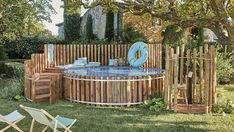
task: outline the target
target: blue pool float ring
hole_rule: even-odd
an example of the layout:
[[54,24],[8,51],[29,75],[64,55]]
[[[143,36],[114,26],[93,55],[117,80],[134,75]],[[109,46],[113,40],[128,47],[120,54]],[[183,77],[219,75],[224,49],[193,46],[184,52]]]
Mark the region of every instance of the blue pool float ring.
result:
[[[135,67],[139,67],[143,66],[146,61],[147,61],[148,57],[148,47],[146,43],[142,42],[137,42],[133,44],[129,50],[128,55],[128,61],[131,66]],[[141,53],[140,59],[139,57],[137,60],[136,55],[136,54],[139,50]]]

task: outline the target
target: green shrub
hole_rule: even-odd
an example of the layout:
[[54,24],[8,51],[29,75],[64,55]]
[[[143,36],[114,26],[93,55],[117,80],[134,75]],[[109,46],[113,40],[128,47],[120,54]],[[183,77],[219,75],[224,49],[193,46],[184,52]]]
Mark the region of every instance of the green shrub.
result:
[[36,36],[33,36],[29,37],[22,37],[21,39],[9,42],[6,46],[5,44],[5,48],[8,55],[9,59],[28,59],[30,58],[32,53],[42,53],[44,48],[44,44],[52,43],[56,44],[57,43],[63,43],[63,42],[53,37]]
[[114,13],[111,11],[109,11],[106,16],[106,27],[105,34],[105,38],[109,41],[113,40],[114,36]]
[[113,41],[109,41],[105,39],[102,39],[98,40],[100,39],[89,40],[83,37],[77,40],[72,42],[72,44],[91,44],[89,43],[94,44],[115,44],[117,43]]
[[0,60],[4,60],[7,59],[7,53],[6,53],[4,48],[1,44],[0,46]]
[[65,14],[64,21],[64,36],[66,41],[71,42],[80,38],[80,33],[79,35],[80,27],[80,14],[78,13],[74,13],[76,14]]
[[152,111],[159,112],[163,110],[165,110],[166,106],[165,107],[164,99],[160,97],[155,97],[150,100],[148,100],[144,101],[143,105],[141,106],[148,109]]
[[0,85],[1,83],[0,88],[0,98],[8,99],[11,100],[15,99],[16,100],[22,100],[23,90],[23,84],[21,80],[17,79],[5,79],[4,82],[2,78],[0,81],[1,82]]
[[213,105],[212,108],[212,112],[215,113],[224,113],[231,114],[234,109],[231,105],[230,101],[231,102],[230,100],[226,100],[226,103],[218,103]]
[[139,41],[147,42],[147,40],[143,33],[140,32],[134,29],[133,25],[131,23],[127,23],[123,31],[123,42],[126,43],[133,43]]
[[230,53],[226,53],[222,52],[224,53],[218,53],[217,56],[217,82],[220,83],[228,83],[234,72],[234,68],[232,64],[234,61],[234,55],[233,55]]
[[0,63],[0,73],[3,77],[4,74],[4,77],[11,78],[18,78],[19,80],[23,80],[24,72],[24,65],[22,63],[16,62],[11,62],[3,61],[1,62]]
[[166,27],[165,31],[162,32],[163,39],[162,44],[164,45],[168,44],[173,47],[175,47],[181,45],[181,40],[183,36],[183,30],[179,27],[175,25],[170,25]]
[[23,89],[24,71],[24,67],[23,63],[15,62],[11,62],[4,61],[0,62],[0,76],[1,74],[0,81],[0,98],[11,99],[12,101],[12,99],[20,101],[24,100],[23,93]]
[[93,40],[94,39],[93,28],[93,23],[92,16],[93,15],[89,14],[87,20],[86,27],[86,31],[85,38],[88,40]]

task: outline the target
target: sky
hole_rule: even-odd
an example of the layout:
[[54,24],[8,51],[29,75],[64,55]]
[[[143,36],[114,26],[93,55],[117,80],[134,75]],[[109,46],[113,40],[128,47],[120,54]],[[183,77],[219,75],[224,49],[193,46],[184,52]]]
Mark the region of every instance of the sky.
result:
[[57,28],[56,24],[63,22],[63,8],[59,7],[64,4],[63,3],[61,0],[53,0],[52,3],[53,8],[56,10],[57,14],[52,14],[51,17],[52,23],[44,22],[43,21],[43,26],[44,24],[45,28],[51,31],[53,35],[58,35],[58,26]]
[[[52,14],[51,17],[52,23],[47,22],[43,22],[43,24],[45,27],[47,29],[51,31],[53,35],[58,35],[58,26],[57,28],[56,24],[63,22],[63,8],[59,7],[62,5],[63,5],[63,1],[59,0],[52,0],[52,5],[55,10],[56,10],[57,14]],[[86,12],[87,9],[81,8],[81,13],[82,15],[85,11]],[[91,2],[92,2],[92,0],[88,0]]]

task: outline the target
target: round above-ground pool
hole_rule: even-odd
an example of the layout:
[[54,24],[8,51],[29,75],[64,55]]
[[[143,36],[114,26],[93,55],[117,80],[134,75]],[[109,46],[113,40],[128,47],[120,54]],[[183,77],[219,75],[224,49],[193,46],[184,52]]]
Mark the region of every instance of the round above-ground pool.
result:
[[64,71],[64,84],[65,90],[64,92],[65,98],[75,102],[90,104],[103,105],[129,105],[127,106],[139,104],[148,99],[152,96],[156,95],[163,94],[164,86],[164,70],[157,68],[147,68],[125,67],[111,67],[105,66],[107,67],[90,67],[73,69],[69,69]]

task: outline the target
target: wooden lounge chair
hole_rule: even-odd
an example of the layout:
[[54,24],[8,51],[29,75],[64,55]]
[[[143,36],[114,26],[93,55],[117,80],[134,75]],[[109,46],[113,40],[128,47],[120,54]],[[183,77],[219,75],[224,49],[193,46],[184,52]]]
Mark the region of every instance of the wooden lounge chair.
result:
[[21,115],[17,110],[9,114],[4,116],[0,115],[0,122],[4,122],[8,124],[9,125],[4,128],[0,130],[0,132],[4,132],[5,131],[11,127],[12,127],[20,132],[24,132],[15,124],[17,123],[26,117],[22,115]]
[[35,121],[41,124],[46,125],[46,127],[41,131],[44,132],[50,127],[55,132],[59,131],[57,129],[57,128],[61,128],[65,129],[65,132],[73,132],[70,129],[72,126],[77,120],[78,119],[71,119],[63,117],[58,115],[55,117],[54,117],[44,110],[43,109],[39,109],[28,107],[21,105],[19,106],[24,109],[26,111],[31,115],[33,119],[31,124],[30,131],[31,132],[33,131],[33,128]]

